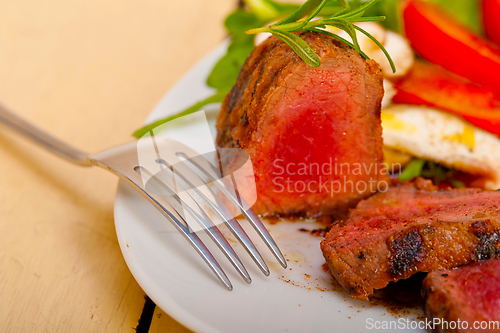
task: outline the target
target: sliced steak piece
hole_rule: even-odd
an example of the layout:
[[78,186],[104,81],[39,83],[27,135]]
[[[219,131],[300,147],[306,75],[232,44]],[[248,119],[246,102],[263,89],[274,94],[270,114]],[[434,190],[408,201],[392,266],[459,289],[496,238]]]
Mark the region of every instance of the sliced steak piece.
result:
[[375,192],[378,187],[386,188],[383,164],[380,107],[383,94],[382,76],[378,64],[373,61],[364,59],[351,48],[326,35],[308,32],[299,34],[319,56],[321,63],[320,67],[313,68],[300,59],[289,46],[276,37],[271,37],[261,44],[250,54],[241,70],[236,84],[224,100],[217,122],[217,145],[224,148],[242,148],[248,151],[252,161],[257,191],[257,201],[253,208],[258,214],[295,215],[344,214],[360,200]]
[[[424,280],[422,294],[426,300],[425,311],[428,317],[438,324],[433,327],[435,332],[500,332],[500,260],[494,259],[471,264],[451,270],[430,272]],[[460,319],[461,324],[457,325]]]
[[333,226],[321,244],[321,248],[333,275],[351,295],[364,300],[376,289],[384,288],[389,282],[407,278],[417,272],[425,272],[456,267],[478,260],[498,257],[500,252],[500,192],[490,192],[477,189],[464,189],[434,190],[423,182],[415,185],[401,185],[390,188],[386,193],[379,193],[359,203],[355,209],[351,210],[346,220]]

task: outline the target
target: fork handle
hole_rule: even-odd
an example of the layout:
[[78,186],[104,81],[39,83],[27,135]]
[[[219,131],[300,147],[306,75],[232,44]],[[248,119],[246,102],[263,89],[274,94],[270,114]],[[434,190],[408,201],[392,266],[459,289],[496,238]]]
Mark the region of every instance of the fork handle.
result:
[[0,122],[4,124],[34,141],[50,151],[76,164],[84,166],[88,166],[92,165],[87,153],[71,146],[52,136],[36,127],[13,113],[7,110],[4,106],[0,104]]

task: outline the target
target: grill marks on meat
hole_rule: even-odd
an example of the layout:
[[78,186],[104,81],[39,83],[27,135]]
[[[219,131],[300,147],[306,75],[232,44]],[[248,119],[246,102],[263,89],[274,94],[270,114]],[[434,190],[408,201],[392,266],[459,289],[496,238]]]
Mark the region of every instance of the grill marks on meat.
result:
[[389,252],[391,254],[389,259],[390,263],[390,275],[394,277],[404,276],[405,273],[411,270],[424,256],[424,246],[423,248],[424,241],[419,232],[418,228],[414,228],[405,233],[390,237],[388,241]]
[[[500,332],[500,259],[482,261],[450,270],[430,272],[423,282],[422,294],[426,301],[425,306],[426,315],[431,319],[438,318],[450,322],[467,321],[469,329],[453,329],[448,325],[438,325],[433,328],[435,332],[478,332],[473,327],[475,321],[496,321],[496,326],[490,326],[480,332]],[[462,328],[467,325],[461,325]]]
[[471,233],[475,235],[478,240],[478,244],[476,247],[474,255],[475,260],[479,260],[497,257],[500,252],[496,245],[500,239],[499,231],[492,226],[491,221],[487,220],[488,221],[479,221],[472,223],[471,228]]
[[[489,192],[476,189],[459,189],[435,191],[422,190],[418,185],[400,185],[389,189],[386,193],[379,193],[359,203],[357,207],[350,212],[348,218],[343,222],[333,226],[321,244],[321,248],[333,275],[354,297],[365,299],[376,289],[384,288],[389,282],[407,278],[415,273],[456,267],[487,258],[496,258],[500,256],[500,192]],[[362,260],[357,255],[362,251],[364,255]]]
[[[224,100],[217,122],[217,145],[223,148],[244,148],[251,157],[256,182],[257,201],[253,208],[257,213],[283,215],[344,215],[362,199],[373,193],[379,183],[387,179],[383,172],[382,133],[380,118],[380,105],[383,94],[382,78],[378,65],[373,61],[364,59],[349,47],[326,35],[308,32],[299,34],[319,56],[322,64],[316,68],[310,67],[301,60],[290,47],[276,37],[271,37],[257,47],[247,59],[240,72],[236,83]],[[342,164],[351,168],[356,162],[364,167],[360,172],[333,171],[336,165]],[[357,191],[354,185],[367,183],[370,188]],[[334,181],[336,186],[351,182],[349,187],[331,190]],[[300,173],[301,162],[308,169]]]

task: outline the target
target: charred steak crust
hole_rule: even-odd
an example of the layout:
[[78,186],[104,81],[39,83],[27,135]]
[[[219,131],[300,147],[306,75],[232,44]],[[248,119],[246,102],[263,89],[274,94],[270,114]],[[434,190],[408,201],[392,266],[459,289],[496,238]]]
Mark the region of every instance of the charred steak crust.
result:
[[[343,215],[359,201],[375,192],[368,190],[351,190],[328,193],[322,185],[342,178],[338,175],[313,174],[314,170],[297,176],[297,172],[285,173],[280,181],[275,178],[277,167],[272,164],[280,159],[286,165],[305,163],[309,166],[337,163],[358,163],[366,165],[369,170],[355,175],[349,174],[346,179],[354,184],[373,180],[374,185],[387,180],[387,176],[383,174],[382,135],[380,108],[383,91],[382,77],[378,63],[364,59],[350,47],[324,34],[308,32],[299,34],[319,56],[321,63],[320,67],[313,68],[304,63],[289,46],[276,37],[271,37],[254,49],[242,67],[236,83],[224,100],[217,121],[217,146],[224,148],[241,148],[247,150],[251,158],[256,181],[257,201],[253,208],[258,214],[281,215]],[[292,185],[284,191],[287,179]],[[292,186],[302,181],[302,188]]]
[[[436,191],[427,191],[419,189],[412,185],[402,185],[391,188],[385,193],[379,193],[359,203],[344,222],[333,226],[321,244],[321,248],[333,275],[353,297],[365,299],[377,289],[385,287],[389,282],[407,278],[415,273],[456,267],[486,258],[498,258],[500,254],[500,192],[489,192],[476,189],[460,189]],[[359,251],[363,251],[363,260],[358,257]]]
[[479,331],[484,332],[500,332],[500,259],[482,261],[457,268],[452,270],[436,271],[429,273],[423,282],[422,295],[425,299],[425,313],[432,320],[438,317],[441,321],[453,322],[466,321],[468,325],[461,325],[459,329],[448,324],[437,325],[432,329],[436,332],[475,332],[479,330],[473,328],[474,322],[488,322],[489,327]]
[[404,233],[389,237],[388,244],[390,255],[389,262],[390,260],[390,275],[394,277],[404,276],[406,272],[410,271],[413,266],[421,260],[422,260],[425,254],[424,243],[424,239],[420,234],[418,228],[413,228]]

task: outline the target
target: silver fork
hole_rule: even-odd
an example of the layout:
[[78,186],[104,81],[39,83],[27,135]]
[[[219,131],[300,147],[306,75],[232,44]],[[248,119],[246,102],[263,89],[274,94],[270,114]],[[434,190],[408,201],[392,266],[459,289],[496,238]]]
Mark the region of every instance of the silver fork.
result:
[[[81,166],[98,166],[113,173],[128,183],[150,201],[174,226],[194,248],[228,290],[232,290],[232,285],[225,273],[211,253],[194,231],[193,225],[199,229],[204,229],[225,255],[246,282],[250,284],[251,278],[240,259],[216,225],[207,213],[206,206],[220,218],[242,245],[263,273],[268,276],[270,272],[264,260],[244,230],[234,216],[234,208],[246,218],[255,229],[282,267],[286,268],[286,261],[278,247],[259,218],[248,205],[233,184],[226,179],[222,179],[213,165],[188,147],[176,141],[152,136],[150,138],[154,148],[153,153],[146,158],[138,156],[138,142],[133,142],[115,147],[94,155],[90,155],[61,141],[27,122],[0,105],[0,122],[29,138],[47,149],[71,162]],[[228,207],[227,200],[234,206]],[[209,185],[203,178],[208,179]]]

